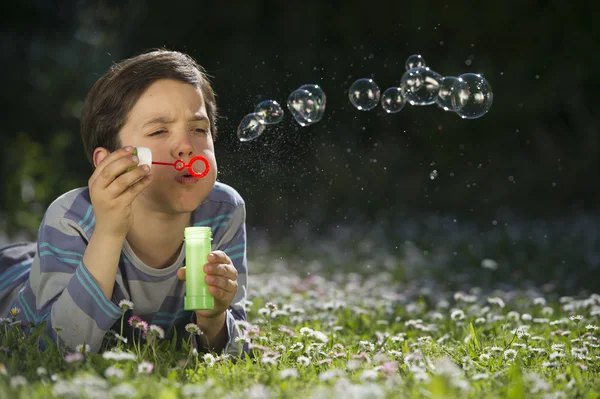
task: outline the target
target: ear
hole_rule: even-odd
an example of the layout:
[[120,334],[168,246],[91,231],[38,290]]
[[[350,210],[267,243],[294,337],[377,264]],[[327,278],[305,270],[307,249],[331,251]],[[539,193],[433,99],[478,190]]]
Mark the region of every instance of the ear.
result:
[[97,168],[100,164],[110,153],[106,148],[101,147],[97,147],[94,151],[93,156],[94,166]]

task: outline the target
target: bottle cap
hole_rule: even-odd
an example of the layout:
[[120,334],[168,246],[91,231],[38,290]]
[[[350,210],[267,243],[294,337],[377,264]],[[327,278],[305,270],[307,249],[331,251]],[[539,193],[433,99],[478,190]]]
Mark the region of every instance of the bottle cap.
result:
[[135,155],[139,158],[138,166],[144,165],[148,165],[150,168],[152,165],[152,153],[149,147],[135,147],[134,151],[134,155]]
[[184,238],[204,238],[208,237],[212,240],[211,226],[195,226],[193,227],[186,227],[184,230]]

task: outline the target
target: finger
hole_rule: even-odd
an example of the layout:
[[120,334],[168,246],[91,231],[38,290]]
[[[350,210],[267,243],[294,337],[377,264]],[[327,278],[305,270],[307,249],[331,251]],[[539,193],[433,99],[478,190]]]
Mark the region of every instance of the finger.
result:
[[231,280],[223,277],[211,275],[207,275],[204,280],[207,285],[219,288],[229,293],[236,294],[238,286],[237,282]]
[[209,292],[215,299],[223,301],[231,301],[232,299],[233,294],[222,289],[214,286],[209,286],[208,290]]
[[224,263],[219,264],[209,263],[204,266],[204,272],[208,275],[214,275],[223,277],[228,278],[232,280],[237,280],[238,276],[237,269],[233,265],[229,264],[222,264]]
[[122,197],[125,202],[129,204],[133,202],[137,196],[151,184],[153,179],[153,175],[149,174],[143,177],[143,178],[127,188],[120,197]]
[[208,256],[208,261],[211,263],[232,263],[232,262],[228,255],[223,251],[219,250],[215,250],[215,251],[210,252]]
[[[115,181],[124,174],[126,174],[127,170],[138,165],[139,161],[138,157],[134,155],[122,157],[112,162],[105,167],[101,173],[99,178],[99,182],[102,182],[102,187],[107,187],[111,185]],[[134,171],[139,171],[139,168],[135,168]]]
[[184,281],[186,280],[186,268],[184,267],[182,267],[177,270],[177,273],[176,273],[179,280]]
[[109,165],[115,161],[128,156],[131,156],[133,152],[133,147],[129,146],[119,149],[108,154],[99,164],[96,168],[92,175],[91,180],[95,181],[99,179],[102,175],[104,171]]
[[122,174],[118,177],[111,183],[107,189],[114,199],[120,195],[131,186],[150,173],[150,167],[147,165],[143,165],[128,172]]

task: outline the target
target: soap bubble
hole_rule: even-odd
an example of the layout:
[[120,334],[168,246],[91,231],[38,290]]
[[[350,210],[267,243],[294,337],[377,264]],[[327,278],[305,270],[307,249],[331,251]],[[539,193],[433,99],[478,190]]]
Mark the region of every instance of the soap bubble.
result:
[[260,118],[260,122],[267,125],[276,124],[282,121],[284,113],[280,105],[276,101],[272,100],[267,100],[259,103],[255,108],[254,113],[258,114]]
[[290,94],[287,101],[287,105],[295,120],[302,126],[307,126],[316,122],[319,115],[318,99],[307,90],[303,89],[297,89]]
[[452,89],[451,100],[453,110],[461,117],[467,119],[475,119],[480,117],[487,113],[491,106],[493,101],[493,95],[491,87],[485,78],[479,74],[467,73],[459,76]]
[[348,92],[350,101],[358,110],[367,111],[376,107],[380,98],[380,90],[376,83],[371,79],[362,78],[355,81],[351,86]]
[[446,111],[454,111],[451,100],[451,96],[454,83],[459,79],[452,76],[447,76],[442,79],[436,100],[438,106]]
[[427,67],[418,67],[409,70],[404,73],[401,79],[401,86],[402,92],[407,101],[412,105],[429,105],[435,103],[439,90],[442,77],[441,75]]
[[264,124],[260,122],[261,116],[256,113],[252,113],[244,116],[238,127],[237,131],[237,135],[240,141],[245,142],[253,140],[260,136],[263,132],[265,128]]
[[384,110],[388,113],[395,113],[400,111],[404,108],[406,101],[402,93],[401,88],[397,87],[391,87],[386,89],[381,97],[381,105]]
[[405,63],[405,67],[407,71],[414,68],[421,67],[426,67],[426,63],[424,59],[421,55],[416,55],[416,54],[408,57]]
[[316,104],[318,108],[318,113],[314,122],[317,122],[321,120],[324,114],[326,105],[326,96],[324,92],[319,85],[313,84],[305,84],[300,87],[301,90],[306,90],[311,93],[316,100]]

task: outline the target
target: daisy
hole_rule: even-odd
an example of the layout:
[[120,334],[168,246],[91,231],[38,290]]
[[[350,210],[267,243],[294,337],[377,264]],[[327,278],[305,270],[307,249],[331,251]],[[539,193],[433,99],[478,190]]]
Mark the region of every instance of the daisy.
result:
[[132,310],[134,309],[134,305],[132,301],[125,299],[124,299],[119,302],[118,306],[125,312],[128,310]]
[[151,374],[153,370],[154,366],[152,363],[145,361],[143,362],[141,362],[138,366],[138,373],[141,374]]
[[185,326],[185,330],[192,335],[202,335],[202,332],[200,328],[194,323],[189,323]]

